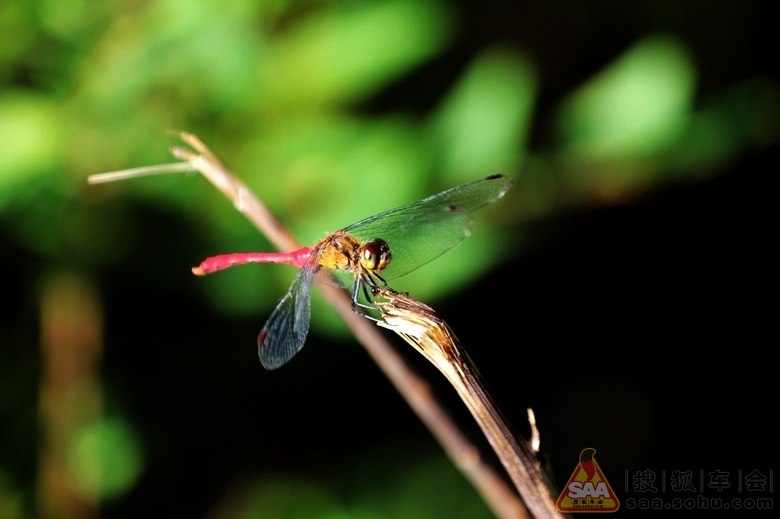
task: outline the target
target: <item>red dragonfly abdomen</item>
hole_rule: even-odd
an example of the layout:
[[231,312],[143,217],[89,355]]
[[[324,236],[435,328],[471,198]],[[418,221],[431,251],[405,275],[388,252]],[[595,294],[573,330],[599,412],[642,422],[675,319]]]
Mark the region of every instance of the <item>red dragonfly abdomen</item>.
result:
[[308,262],[313,250],[311,247],[305,247],[294,251],[277,253],[265,253],[259,252],[226,254],[210,257],[205,260],[197,267],[192,267],[192,272],[197,275],[202,276],[237,265],[251,263],[276,263],[289,264],[301,268]]

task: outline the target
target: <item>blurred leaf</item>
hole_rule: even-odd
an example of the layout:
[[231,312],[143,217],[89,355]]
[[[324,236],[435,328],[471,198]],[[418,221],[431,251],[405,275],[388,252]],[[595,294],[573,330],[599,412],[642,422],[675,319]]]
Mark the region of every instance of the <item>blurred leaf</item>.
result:
[[691,108],[695,84],[695,70],[685,47],[673,38],[655,37],[640,42],[576,92],[562,104],[559,117],[560,128],[569,145],[588,157],[602,159],[620,159],[646,156],[672,144],[683,129]]
[[77,44],[86,42],[91,34],[98,26],[103,21],[110,16],[110,5],[106,2],[97,2],[90,0],[40,0],[40,17],[42,26],[50,33],[60,38]]
[[35,30],[32,22],[34,14],[33,6],[27,0],[5,0],[0,6],[0,81],[4,80],[12,67],[14,62],[33,41],[35,36]]
[[263,87],[258,97],[269,106],[324,103],[336,101],[344,101],[365,95],[410,68],[440,51],[450,36],[451,26],[448,13],[442,4],[430,1],[393,0],[384,2],[362,4],[359,8],[317,12],[274,40],[270,60],[262,74]]
[[198,1],[164,0],[147,4],[141,9],[127,13],[107,31],[91,59],[85,62],[82,80],[78,90],[78,101],[100,107],[100,119],[144,108],[155,112],[158,123],[199,107],[216,111],[244,100],[252,85],[256,65],[263,47],[252,22],[257,18],[257,5],[243,1]]
[[65,193],[50,187],[27,200],[23,197],[17,196],[15,202],[21,199],[25,202],[19,211],[13,215],[13,232],[18,242],[28,249],[41,255],[66,263],[77,263],[87,265],[120,259],[127,251],[130,244],[128,236],[132,228],[122,205],[118,203],[108,206],[79,203]]
[[[359,517],[381,517],[385,519],[426,519],[430,518],[469,519],[493,517],[489,509],[463,476],[441,452],[416,451],[414,445],[404,444],[397,447],[385,446],[376,452],[365,453],[364,458],[355,469],[355,494],[358,500],[353,507]],[[380,472],[376,467],[383,467]]]
[[254,484],[248,491],[239,512],[234,517],[241,519],[246,518],[277,519],[323,519],[349,517],[335,498],[324,485],[302,480],[287,480],[280,479],[264,481]]
[[293,119],[276,127],[275,131],[249,143],[247,183],[289,224],[303,243],[310,244],[322,239],[326,234],[377,213],[431,194],[423,185],[430,168],[430,160],[420,130],[408,121],[397,117],[370,120],[344,116],[324,116]]
[[9,477],[0,470],[0,518],[5,519],[21,519],[28,516],[24,509],[23,502],[23,495],[14,484]]
[[111,499],[128,491],[140,475],[143,467],[143,455],[138,441],[126,421],[116,418],[99,420],[79,429],[72,440],[68,466],[78,485],[89,495],[105,499]]
[[35,176],[52,171],[61,159],[63,133],[59,115],[55,105],[43,97],[18,93],[20,94],[5,94],[0,100],[0,141],[4,147],[0,156],[0,210],[16,194],[16,190],[28,187]]
[[739,145],[739,137],[734,127],[729,124],[729,120],[723,113],[712,110],[699,110],[691,116],[687,125],[674,146],[670,147],[664,159],[665,164],[672,172],[687,171],[698,171],[715,168],[720,163],[732,155]]
[[777,82],[762,78],[752,78],[726,89],[718,95],[704,103],[702,107],[693,113],[688,124],[680,137],[661,159],[661,164],[667,176],[678,175],[682,172],[699,176],[716,172],[720,165],[724,164],[746,146],[764,145],[777,140],[780,135],[780,88]]
[[531,63],[518,52],[507,49],[494,49],[485,52],[476,59],[440,109],[435,121],[434,128],[437,143],[442,149],[442,170],[450,182],[456,184],[490,173],[510,173],[519,167],[523,158],[525,143],[530,126],[536,91],[536,77]]

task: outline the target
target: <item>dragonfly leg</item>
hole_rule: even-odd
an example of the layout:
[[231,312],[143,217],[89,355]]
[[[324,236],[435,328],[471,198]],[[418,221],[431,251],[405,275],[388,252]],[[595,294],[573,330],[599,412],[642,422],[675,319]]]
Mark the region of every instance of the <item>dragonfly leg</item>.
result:
[[363,293],[368,303],[369,301],[369,304],[372,300],[369,294],[367,284],[365,283],[361,283],[363,291]]
[[383,320],[374,317],[367,313],[361,313],[362,316],[370,320],[378,323],[382,321]]
[[351,310],[356,313],[356,307],[360,304],[358,300],[360,287],[361,285],[360,277],[356,277],[353,286],[351,297]]
[[357,308],[358,307],[369,310],[375,310],[375,306],[361,303],[358,298],[359,296],[360,286],[362,286],[365,295],[370,304],[371,300],[368,296],[365,284],[360,281],[361,280],[356,280],[353,286],[351,309],[353,312],[358,313],[368,318],[377,321],[373,318],[364,313],[358,311]]
[[[372,303],[372,298],[368,291],[369,287],[373,290],[377,285],[373,278],[368,274],[364,273],[357,277],[356,277],[354,282],[351,297],[351,310],[357,313],[357,307],[358,307],[370,310],[376,310]],[[369,304],[364,304],[359,301],[359,295],[362,286],[364,296]],[[371,316],[366,316],[374,320]]]
[[362,283],[361,283],[366,300],[370,303],[372,302],[372,297],[369,293],[368,289],[370,288],[373,294],[374,289],[379,288],[379,285],[374,278],[376,278],[381,282],[383,286],[387,286],[386,281],[374,272],[365,272],[359,278]]
[[357,306],[368,309],[374,309],[373,306],[362,304],[359,300],[359,296],[361,288],[367,301],[371,303],[372,300],[368,292],[367,287],[375,287],[376,285],[372,278],[366,274],[362,274],[356,277],[353,286],[351,297],[351,307],[352,311],[356,311]]

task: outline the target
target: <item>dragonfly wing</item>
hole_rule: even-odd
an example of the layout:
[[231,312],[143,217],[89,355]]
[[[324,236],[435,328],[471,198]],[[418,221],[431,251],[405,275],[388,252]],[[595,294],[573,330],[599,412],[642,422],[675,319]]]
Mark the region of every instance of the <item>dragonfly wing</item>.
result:
[[362,240],[381,238],[387,242],[392,254],[392,260],[381,274],[384,279],[393,279],[408,273],[436,258],[470,235],[474,223],[469,213],[500,198],[513,186],[510,178],[502,175],[493,175],[460,185],[428,198],[370,217],[342,230]]
[[258,354],[261,364],[268,370],[279,368],[290,360],[303,346],[308,333],[311,314],[310,292],[315,270],[314,265],[310,263],[301,269],[288,291],[272,313],[258,337]]

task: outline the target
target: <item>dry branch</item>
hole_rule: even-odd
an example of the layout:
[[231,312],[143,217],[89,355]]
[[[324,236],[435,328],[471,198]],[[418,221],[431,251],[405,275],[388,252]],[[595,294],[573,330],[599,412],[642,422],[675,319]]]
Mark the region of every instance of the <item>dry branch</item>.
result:
[[[426,382],[411,370],[384,337],[371,322],[351,310],[351,300],[345,291],[325,284],[317,284],[319,289],[400,393],[431,432],[457,467],[479,492],[497,516],[504,518],[517,518],[528,517],[528,512],[518,497],[481,457],[478,450],[462,433],[431,393]],[[186,162],[126,170],[90,176],[88,181],[93,184],[144,175],[182,171],[199,171],[232,202],[235,208],[243,214],[281,251],[297,250],[301,246],[288,230],[246,186],[194,134],[182,132],[179,137],[195,151],[179,146],[171,147],[172,155]]]

